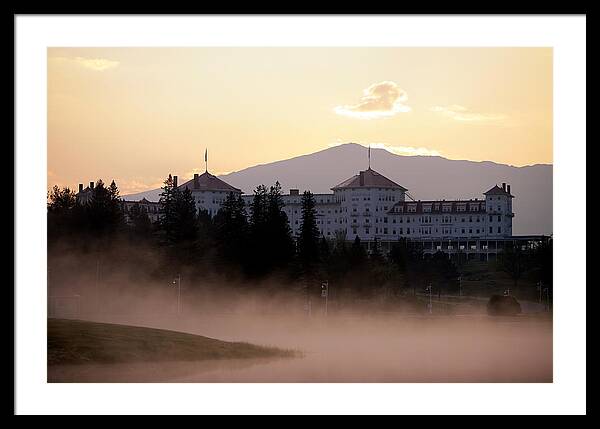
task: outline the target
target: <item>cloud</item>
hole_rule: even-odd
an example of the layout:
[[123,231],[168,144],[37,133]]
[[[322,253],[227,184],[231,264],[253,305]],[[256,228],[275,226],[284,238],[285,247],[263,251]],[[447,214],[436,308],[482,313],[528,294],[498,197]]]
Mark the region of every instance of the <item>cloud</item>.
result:
[[66,61],[80,66],[94,71],[104,71],[109,69],[116,68],[120,63],[119,61],[111,60],[103,58],[97,58],[75,57],[71,58],[69,57],[56,57],[55,60]]
[[363,90],[363,94],[357,105],[348,105],[338,106],[334,108],[336,114],[362,119],[374,119],[384,117],[390,117],[402,112],[408,112],[412,109],[405,104],[408,98],[407,93],[394,82],[390,81],[385,81],[376,83]]
[[507,119],[507,115],[486,113],[481,113],[473,112],[463,106],[454,104],[456,105],[442,106],[435,106],[430,109],[432,111],[455,120],[468,123],[496,123],[501,122]]
[[[443,156],[440,152],[436,150],[423,147],[403,146],[394,145],[390,145],[385,143],[370,143],[370,147],[378,149],[384,149],[390,152],[398,155],[409,156]],[[329,147],[333,147],[341,145],[346,143],[339,141],[337,141],[328,145]],[[362,146],[369,147],[369,143],[357,143]]]

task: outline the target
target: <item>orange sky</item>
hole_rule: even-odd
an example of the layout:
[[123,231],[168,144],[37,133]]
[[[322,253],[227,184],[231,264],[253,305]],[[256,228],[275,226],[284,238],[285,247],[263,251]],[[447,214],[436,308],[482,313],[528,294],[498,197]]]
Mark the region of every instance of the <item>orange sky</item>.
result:
[[115,179],[124,194],[156,188],[170,172],[184,178],[204,169],[204,149],[209,148],[209,170],[216,175],[316,151],[347,141],[385,148],[399,154],[440,155],[452,159],[487,160],[519,166],[538,163],[552,163],[552,48],[53,48],[48,50],[48,185],[76,187],[78,182]]

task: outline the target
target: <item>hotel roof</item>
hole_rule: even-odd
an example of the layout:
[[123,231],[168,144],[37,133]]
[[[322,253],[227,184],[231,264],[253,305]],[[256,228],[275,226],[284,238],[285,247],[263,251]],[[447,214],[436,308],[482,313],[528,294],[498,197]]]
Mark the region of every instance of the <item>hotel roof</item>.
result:
[[218,191],[222,191],[241,192],[241,190],[232,186],[215,176],[207,172],[206,172],[178,186],[179,189],[183,189],[187,188],[192,191],[199,190]]
[[503,195],[508,196],[514,198],[514,196],[497,185],[495,185],[495,186],[486,192],[482,193],[485,195]]
[[366,169],[368,170],[358,172],[360,173],[331,188],[333,190],[344,188],[386,188],[400,189],[404,191],[408,190],[370,168]]

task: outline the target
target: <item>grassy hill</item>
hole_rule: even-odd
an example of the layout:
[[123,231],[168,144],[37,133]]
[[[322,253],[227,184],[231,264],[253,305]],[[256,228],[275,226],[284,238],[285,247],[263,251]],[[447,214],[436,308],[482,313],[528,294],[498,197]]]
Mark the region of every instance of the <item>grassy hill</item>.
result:
[[48,365],[71,364],[144,362],[189,361],[278,357],[296,357],[297,352],[239,342],[227,342],[201,336],[166,330],[74,320],[58,319],[48,319]]

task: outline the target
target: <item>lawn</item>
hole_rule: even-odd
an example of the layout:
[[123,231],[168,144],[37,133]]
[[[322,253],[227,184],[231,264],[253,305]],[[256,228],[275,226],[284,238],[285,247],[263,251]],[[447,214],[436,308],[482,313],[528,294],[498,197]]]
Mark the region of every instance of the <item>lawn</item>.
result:
[[206,337],[173,331],[123,325],[61,319],[48,319],[48,365],[103,363],[190,361],[284,357],[298,356],[297,352],[239,342],[227,342]]

